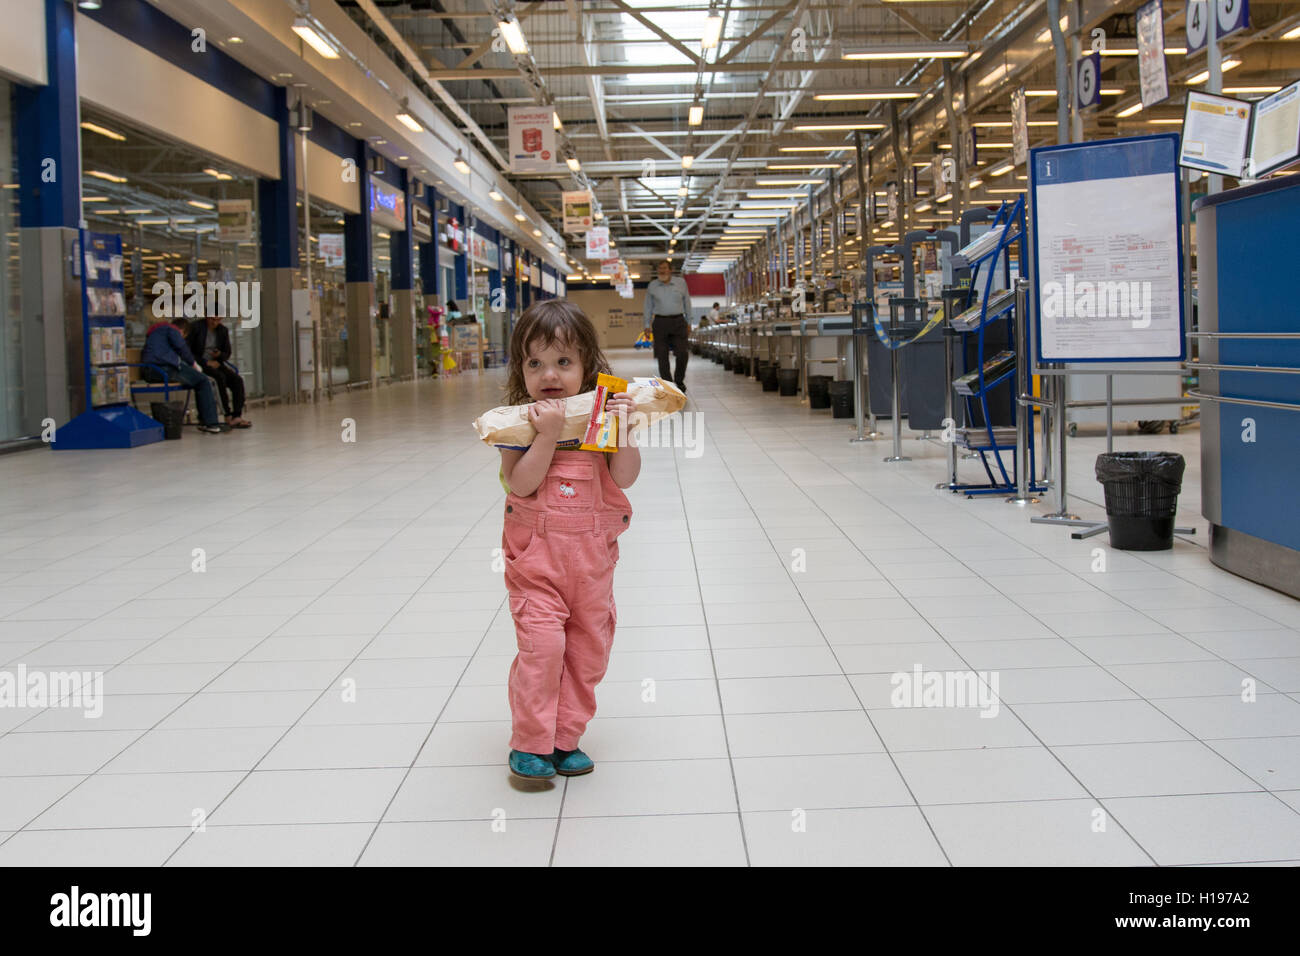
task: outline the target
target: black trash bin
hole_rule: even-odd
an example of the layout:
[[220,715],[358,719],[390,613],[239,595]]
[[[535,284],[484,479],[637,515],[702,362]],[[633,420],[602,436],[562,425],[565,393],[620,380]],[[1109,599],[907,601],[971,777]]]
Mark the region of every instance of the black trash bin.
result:
[[832,376],[822,375],[809,375],[808,380],[808,388],[809,408],[814,409],[825,409],[831,407],[831,403],[829,387],[832,380]]
[[1177,502],[1186,462],[1181,454],[1166,452],[1113,452],[1099,455],[1095,464],[1095,476],[1103,485],[1111,545],[1118,550],[1164,550],[1172,547]]
[[779,373],[780,369],[779,364],[775,362],[771,362],[763,367],[760,377],[763,392],[773,391],[777,391],[779,386]]
[[742,354],[738,354],[735,359],[732,369],[734,373],[748,375],[750,362],[749,356]]
[[829,395],[833,418],[854,418],[853,381],[831,381],[829,385]]
[[180,402],[150,402],[151,417],[164,426],[164,438],[170,440],[181,439],[183,434],[184,412],[185,405]]
[[799,386],[799,369],[785,369],[783,368],[778,370],[778,385],[779,395],[784,396],[790,396],[798,394]]

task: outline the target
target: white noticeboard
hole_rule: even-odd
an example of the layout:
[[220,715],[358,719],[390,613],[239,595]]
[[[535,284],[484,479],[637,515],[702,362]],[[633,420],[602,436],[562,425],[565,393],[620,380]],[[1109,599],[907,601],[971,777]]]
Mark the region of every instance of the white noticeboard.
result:
[[510,166],[513,173],[541,172],[555,172],[566,168],[558,154],[553,119],[554,111],[552,107],[525,106],[508,108],[508,137]]
[[1257,177],[1295,162],[1300,156],[1300,80],[1259,101],[1255,105],[1248,174],[1252,177]]
[[1030,169],[1034,238],[1034,305],[1036,354],[1039,362],[1110,362],[1183,360],[1185,352],[1177,133],[1031,149]]
[[572,234],[583,234],[593,226],[592,193],[588,190],[562,192],[563,216],[563,231]]
[[1239,177],[1244,167],[1251,124],[1251,108],[1249,104],[1227,97],[1195,91],[1188,91],[1183,128],[1184,132],[1180,165],[1189,168]]

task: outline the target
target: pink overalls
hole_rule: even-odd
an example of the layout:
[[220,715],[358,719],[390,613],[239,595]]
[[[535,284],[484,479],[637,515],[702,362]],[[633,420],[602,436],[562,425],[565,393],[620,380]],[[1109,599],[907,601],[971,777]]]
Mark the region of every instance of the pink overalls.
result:
[[529,497],[507,494],[502,542],[511,613],[516,627],[518,652],[509,674],[509,697],[513,718],[512,749],[538,754],[577,749],[579,740],[596,711],[595,688],[606,672],[616,620],[612,578],[618,555],[617,537],[628,527],[632,510],[625,494],[613,481],[603,453],[557,450],[541,486]]

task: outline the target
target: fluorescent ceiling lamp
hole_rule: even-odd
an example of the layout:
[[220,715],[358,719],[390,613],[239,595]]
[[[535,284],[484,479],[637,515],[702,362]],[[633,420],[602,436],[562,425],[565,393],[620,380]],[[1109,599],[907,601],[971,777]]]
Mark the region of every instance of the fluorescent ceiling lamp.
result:
[[575,157],[567,157],[565,161],[567,166],[573,172],[580,172],[581,167],[580,161]]
[[977,177],[970,180],[969,184],[970,188],[977,188],[983,185],[983,180]]
[[598,209],[593,212],[593,217],[596,221],[600,221],[603,217],[603,212]]
[[[982,128],[1011,128],[1013,125],[1012,121],[977,121],[972,123],[972,126]],[[1039,121],[1027,121],[1026,125],[1029,127],[1053,127],[1057,125],[1056,121],[1041,120]],[[984,145],[981,142],[976,145]]]
[[894,45],[869,48],[844,54],[842,59],[849,60],[906,60],[926,58],[938,58],[959,59],[965,57],[969,52],[965,44],[914,44],[912,45]]
[[1142,103],[1139,101],[1121,111],[1116,114],[1118,118],[1126,118],[1140,112],[1143,108]]
[[980,79],[977,85],[982,86],[988,86],[993,84],[1000,80],[1010,72],[1011,68],[1009,64],[1003,63],[992,70]]
[[1014,194],[1020,194],[1026,191],[1021,188],[991,188],[987,190],[990,194],[1001,194],[1005,195]]
[[1300,26],[1296,26],[1289,31],[1282,35],[1280,39],[1285,40],[1292,40],[1300,38]]
[[685,198],[688,194],[688,189],[685,185],[678,188],[678,195]]
[[468,175],[470,172],[469,164],[465,161],[459,150],[453,162],[454,167],[463,174]]
[[165,218],[151,218],[149,219],[139,219],[135,221],[137,225],[169,225],[169,220]]
[[[1041,31],[1035,38],[1035,42],[1042,44],[1050,41],[1052,35],[1049,27]],[[1058,22],[1061,31],[1064,32],[1068,30],[1069,16],[1061,16]]]
[[689,154],[681,156],[681,164],[683,169],[690,169],[694,161],[694,156]]
[[513,215],[516,220],[521,222],[526,221],[527,217],[521,212],[517,212]]
[[779,147],[778,152],[831,152],[845,150],[849,148],[846,144],[827,144],[825,145],[799,146],[787,146]]
[[494,200],[499,202],[503,201],[504,197],[497,190],[493,189],[489,191],[489,196]]
[[211,210],[215,208],[214,204],[208,202],[196,200],[188,200],[187,204],[200,209]]
[[802,170],[825,169],[839,169],[842,164],[836,163],[817,163],[795,164],[775,164],[769,163],[766,168],[774,170]]
[[935,198],[935,203],[941,203],[949,201],[953,198],[953,194],[949,192],[941,196]]
[[688,126],[698,126],[702,124],[704,109],[702,105],[697,104],[690,107],[688,113]]
[[208,175],[212,176],[218,180],[225,181],[233,179],[233,176],[229,174],[220,172],[214,168],[206,168],[202,171]]
[[424,128],[407,112],[396,113],[396,118],[411,131],[416,133],[423,132]]
[[107,196],[83,196],[82,203],[92,203],[105,202],[109,201]]
[[531,233],[536,237],[541,237],[542,235],[541,230],[534,228]]
[[1005,162],[988,171],[987,175],[992,178],[996,178],[1011,172],[1014,166],[1011,162]]
[[563,126],[562,122],[556,110],[553,110],[552,118],[554,131],[558,131],[562,130]]
[[757,186],[786,186],[809,185],[821,185],[824,181],[816,179],[756,179],[755,182]]
[[115,183],[122,184],[127,182],[127,178],[96,170],[86,170],[84,175],[101,179]]
[[1250,94],[1255,93],[1271,93],[1276,92],[1282,88],[1279,86],[1238,86],[1234,87],[1225,87],[1221,92],[1226,93]]
[[851,101],[874,100],[906,100],[918,98],[920,92],[900,90],[895,91],[886,91],[851,93],[823,94],[816,94],[813,100],[822,101]]
[[750,191],[745,195],[750,199],[799,199],[804,198],[804,194],[800,192],[776,191]]
[[[1104,49],[1099,51],[1102,56],[1137,56],[1138,52],[1135,41],[1131,47],[1127,44],[1119,45],[1112,43],[1107,43]],[[1168,55],[1186,55],[1187,47],[1171,46],[1164,47],[1164,53]]]
[[497,22],[497,26],[511,53],[517,56],[528,55],[529,49],[518,20],[512,16]]
[[796,125],[793,129],[797,132],[826,131],[873,130],[885,129],[884,123],[858,123],[856,124],[812,124]]
[[723,27],[723,19],[721,15],[712,11],[706,19],[701,44],[702,48],[707,50],[716,48],[719,44]]
[[1148,124],[1161,125],[1181,125],[1183,121],[1181,118],[1176,119],[1170,118],[1159,118],[1155,119],[1150,119],[1146,121]]
[[679,230],[679,227],[675,224],[672,228],[672,233],[676,234]]
[[683,210],[680,208],[674,209],[674,218],[681,218],[683,214]]
[[[1209,78],[1209,70],[1205,69],[1187,80],[1188,85],[1196,85],[1207,82]],[[1221,72],[1225,73],[1230,71],[1241,65],[1242,60],[1232,57],[1221,62]]]
[[317,32],[315,28],[307,18],[299,16],[295,20],[291,30],[310,46],[321,56],[328,59],[338,58],[339,54],[336,48]]
[[[1026,89],[1026,97],[1056,97],[1057,93],[1055,89]],[[1099,95],[1112,96],[1116,96],[1123,95],[1125,91],[1122,87],[1120,88],[1102,88]]]
[[119,142],[127,140],[125,136],[115,131],[91,122],[81,122],[81,128],[98,134]]
[[915,212],[920,213],[924,212],[929,211],[932,207],[931,203],[926,202],[919,205],[915,208]]

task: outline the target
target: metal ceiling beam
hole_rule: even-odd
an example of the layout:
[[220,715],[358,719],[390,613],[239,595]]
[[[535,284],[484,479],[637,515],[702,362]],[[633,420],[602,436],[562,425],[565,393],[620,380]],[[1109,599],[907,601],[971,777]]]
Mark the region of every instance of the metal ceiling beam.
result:
[[[804,60],[785,60],[777,62],[749,62],[725,64],[709,64],[704,67],[704,73],[725,74],[796,72],[808,70],[838,70],[852,72],[882,68],[879,60],[835,60],[814,64]],[[691,67],[686,64],[655,64],[651,65],[606,64],[590,66],[549,67],[538,70],[543,76],[584,76],[590,74],[609,76],[631,76],[667,73],[690,73]],[[429,73],[434,79],[445,82],[452,81],[514,78],[517,73],[504,69],[438,70]],[[681,85],[690,86],[692,82],[684,80]],[[910,61],[885,61],[904,64]]]
[[621,0],[608,0],[625,14],[631,16],[680,52],[687,56],[691,64],[698,67],[701,62],[701,57],[647,18],[637,9],[629,6]]
[[731,63],[738,55],[756,40],[766,33],[798,5],[798,0],[791,0],[752,30],[747,37],[739,43],[735,45],[723,56],[716,61],[715,66],[720,66]]

